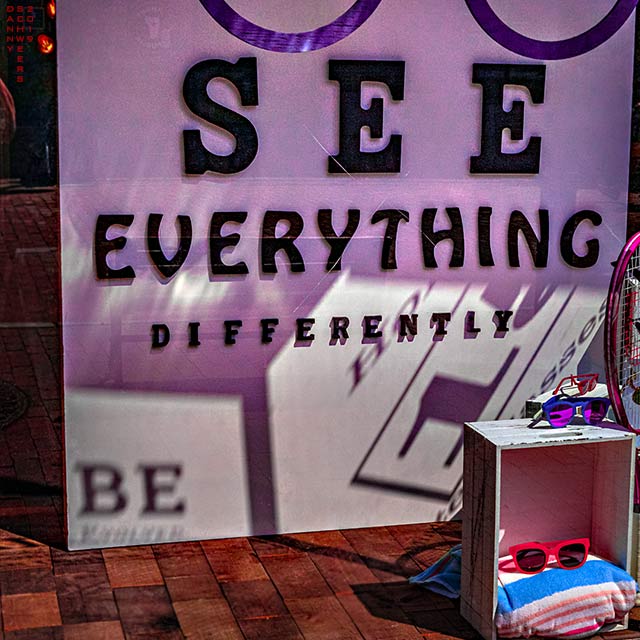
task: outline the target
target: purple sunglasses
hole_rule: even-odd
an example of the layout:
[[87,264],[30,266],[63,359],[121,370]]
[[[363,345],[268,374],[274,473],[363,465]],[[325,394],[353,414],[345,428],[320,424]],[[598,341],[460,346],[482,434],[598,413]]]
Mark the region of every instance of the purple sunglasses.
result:
[[564,427],[568,425],[576,414],[576,408],[580,407],[583,418],[589,424],[595,426],[599,425],[605,418],[610,406],[610,400],[607,398],[593,397],[571,397],[563,395],[559,396],[554,396],[543,403],[542,408],[544,415],[553,428],[557,428]]

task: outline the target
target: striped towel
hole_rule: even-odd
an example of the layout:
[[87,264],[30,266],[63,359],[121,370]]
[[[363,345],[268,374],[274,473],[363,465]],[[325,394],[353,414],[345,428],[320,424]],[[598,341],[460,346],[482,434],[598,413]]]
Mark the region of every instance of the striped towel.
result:
[[538,636],[547,637],[565,637],[575,639],[592,635],[604,626],[622,620],[634,605],[637,587],[635,580],[622,569],[593,555],[589,555],[587,562],[580,568],[571,570],[549,567],[539,574],[529,575],[517,572],[510,556],[500,559],[498,574],[498,602],[495,619],[498,635],[506,638]]
[[441,595],[454,599],[460,597],[461,567],[461,545],[457,544],[444,554],[436,563],[417,575],[408,579],[410,583],[419,585]]

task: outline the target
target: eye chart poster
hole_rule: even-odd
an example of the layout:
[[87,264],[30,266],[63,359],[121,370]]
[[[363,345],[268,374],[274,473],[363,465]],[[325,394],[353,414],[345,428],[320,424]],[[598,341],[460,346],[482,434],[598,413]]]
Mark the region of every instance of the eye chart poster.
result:
[[67,518],[71,549],[255,534],[355,527],[447,519],[460,508],[463,421],[517,417],[528,398],[550,389],[595,349],[611,267],[625,237],[635,0],[300,0],[198,0],[137,2],[66,0],[58,15],[58,61]]

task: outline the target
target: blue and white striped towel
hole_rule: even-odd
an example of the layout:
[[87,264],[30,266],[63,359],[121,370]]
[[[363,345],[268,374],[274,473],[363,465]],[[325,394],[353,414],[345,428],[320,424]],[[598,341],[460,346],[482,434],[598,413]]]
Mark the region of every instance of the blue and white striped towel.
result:
[[533,636],[577,638],[592,635],[606,625],[622,620],[634,605],[637,586],[635,580],[624,570],[593,555],[589,555],[587,562],[582,567],[572,570],[550,567],[540,573],[532,575],[516,572],[511,556],[500,559],[498,574],[498,603],[495,619],[498,635],[509,638]]

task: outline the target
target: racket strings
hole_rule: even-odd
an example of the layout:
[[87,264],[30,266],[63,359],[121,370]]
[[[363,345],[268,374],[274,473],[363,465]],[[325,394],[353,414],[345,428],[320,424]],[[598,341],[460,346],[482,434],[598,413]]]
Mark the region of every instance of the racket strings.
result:
[[636,250],[631,257],[625,271],[621,295],[617,337],[618,349],[617,349],[619,377],[622,399],[629,423],[633,425],[640,425],[640,251]]

